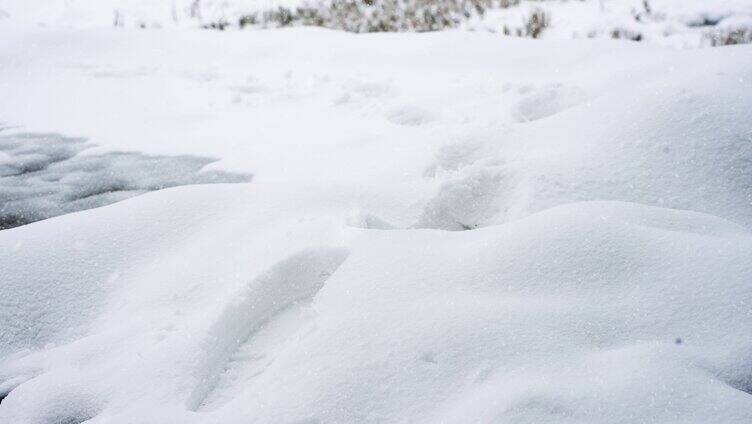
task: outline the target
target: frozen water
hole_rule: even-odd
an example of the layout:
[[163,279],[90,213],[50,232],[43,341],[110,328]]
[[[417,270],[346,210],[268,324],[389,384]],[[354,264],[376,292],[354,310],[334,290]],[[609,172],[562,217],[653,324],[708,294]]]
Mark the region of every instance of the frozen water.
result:
[[86,155],[85,150],[93,146],[84,139],[65,137],[59,134],[19,133],[0,136],[0,230],[15,227],[66,213],[103,206],[150,191],[187,184],[232,183],[251,181],[250,174],[236,174],[220,171],[201,171],[213,159],[189,155],[171,156],[146,155],[136,152],[112,152]]

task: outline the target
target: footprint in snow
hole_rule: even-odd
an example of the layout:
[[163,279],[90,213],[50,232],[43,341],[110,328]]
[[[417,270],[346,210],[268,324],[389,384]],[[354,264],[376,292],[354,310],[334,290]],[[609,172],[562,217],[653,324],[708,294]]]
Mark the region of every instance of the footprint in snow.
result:
[[583,103],[589,98],[582,88],[567,86],[560,84],[554,84],[535,89],[523,90],[525,95],[514,107],[512,111],[513,118],[518,122],[528,122],[546,118]]
[[421,107],[410,105],[406,105],[404,106],[396,107],[387,112],[386,116],[388,120],[394,124],[402,126],[420,126],[432,122],[437,118],[429,111]]

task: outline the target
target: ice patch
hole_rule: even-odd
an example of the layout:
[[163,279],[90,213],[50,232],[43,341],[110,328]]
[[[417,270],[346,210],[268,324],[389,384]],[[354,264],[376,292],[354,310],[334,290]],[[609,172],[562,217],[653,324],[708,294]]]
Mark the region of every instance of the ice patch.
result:
[[81,154],[85,150],[93,146],[83,139],[66,137],[56,134],[21,133],[0,136],[0,230],[15,227],[55,216],[106,205],[150,191],[189,184],[250,182],[251,174],[235,174],[219,171],[201,171],[206,165],[216,160],[208,158],[193,156],[152,156],[134,152],[114,152],[98,154]]

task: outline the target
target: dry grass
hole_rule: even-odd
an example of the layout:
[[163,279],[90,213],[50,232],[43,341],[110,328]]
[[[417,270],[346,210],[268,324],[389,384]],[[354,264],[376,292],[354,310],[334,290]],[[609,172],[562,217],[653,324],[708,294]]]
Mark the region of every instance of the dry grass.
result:
[[705,33],[705,38],[710,46],[714,47],[731,45],[752,43],[752,28],[742,27],[744,28],[730,29],[722,29],[710,31]]
[[513,36],[522,37],[539,38],[545,29],[550,25],[551,19],[550,14],[541,8],[535,8],[523,19],[522,26],[514,28],[505,25],[502,29],[503,34]]
[[[433,31],[457,27],[463,22],[474,17],[483,16],[488,9],[518,6],[519,0],[333,0],[325,2],[310,3],[294,8],[281,7],[247,14],[239,18],[237,22],[219,21],[204,24],[205,28],[222,30],[234,26],[241,28],[252,26],[264,28],[272,28],[292,26],[317,26],[359,33],[366,32],[418,32]],[[537,29],[532,30],[537,34],[541,31],[535,23]]]

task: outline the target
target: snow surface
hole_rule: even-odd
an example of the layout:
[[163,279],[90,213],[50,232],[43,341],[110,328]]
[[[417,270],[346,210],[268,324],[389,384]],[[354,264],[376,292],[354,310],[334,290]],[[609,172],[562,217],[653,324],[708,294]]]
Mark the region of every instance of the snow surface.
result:
[[484,32],[358,35],[308,28],[247,32],[162,29],[36,27],[18,23],[0,28],[0,120],[20,127],[3,132],[7,138],[30,132],[52,132],[91,139],[88,157],[135,150],[144,155],[186,155],[221,158],[202,171],[254,174],[251,183],[179,186],[0,232],[0,423],[312,423],[316,422],[747,423],[752,420],[752,124],[752,45],[682,51],[621,41],[515,39]]

